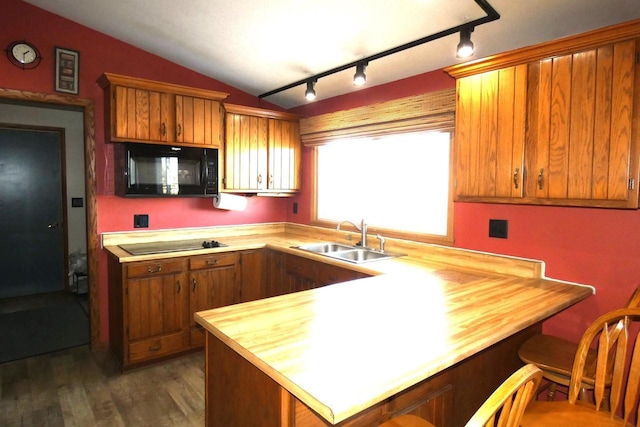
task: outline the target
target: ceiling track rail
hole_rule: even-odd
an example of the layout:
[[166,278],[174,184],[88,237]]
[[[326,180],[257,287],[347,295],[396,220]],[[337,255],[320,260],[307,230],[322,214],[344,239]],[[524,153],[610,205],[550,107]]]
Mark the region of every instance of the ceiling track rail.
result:
[[469,28],[472,32],[475,27],[500,19],[499,13],[485,0],[474,0],[477,5],[485,12],[486,16],[433,34],[399,46],[384,51],[352,62],[323,72],[303,79],[271,91],[258,95],[260,99],[279,93],[304,84],[310,81],[316,82],[318,79],[355,67],[360,64],[367,64],[372,61],[433,41],[459,32],[464,29]]

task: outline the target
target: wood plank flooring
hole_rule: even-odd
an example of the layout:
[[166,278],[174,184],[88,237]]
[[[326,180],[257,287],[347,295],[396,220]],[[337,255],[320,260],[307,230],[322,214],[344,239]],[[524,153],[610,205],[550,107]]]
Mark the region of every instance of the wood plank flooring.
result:
[[0,364],[0,426],[204,426],[204,352],[198,352],[156,365],[122,374],[109,353],[91,353],[87,345],[11,362]]

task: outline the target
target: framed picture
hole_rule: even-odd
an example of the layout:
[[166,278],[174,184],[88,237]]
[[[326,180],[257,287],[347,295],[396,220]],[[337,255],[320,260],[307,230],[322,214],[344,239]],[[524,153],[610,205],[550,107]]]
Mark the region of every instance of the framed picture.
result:
[[79,52],[63,48],[55,47],[55,54],[56,61],[55,66],[55,91],[72,94],[79,94]]

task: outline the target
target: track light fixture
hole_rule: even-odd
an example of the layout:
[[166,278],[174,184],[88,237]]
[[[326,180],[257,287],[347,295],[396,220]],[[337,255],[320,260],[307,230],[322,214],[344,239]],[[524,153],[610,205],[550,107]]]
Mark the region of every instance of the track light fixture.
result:
[[307,87],[305,93],[305,97],[308,101],[312,101],[315,100],[316,96],[316,92],[315,91],[314,86],[317,80],[313,79],[307,81]]
[[474,46],[471,40],[471,32],[473,32],[473,27],[468,26],[461,29],[460,34],[460,41],[457,47],[457,58],[466,58],[471,56],[474,52]]
[[268,92],[258,95],[260,99],[285,91],[306,83],[307,87],[305,94],[305,98],[310,101],[315,99],[316,95],[314,85],[318,79],[356,67],[356,72],[354,76],[354,85],[361,85],[366,83],[366,77],[364,71],[366,66],[372,61],[378,59],[448,36],[460,33],[460,43],[458,44],[457,55],[458,58],[464,58],[473,54],[473,44],[471,41],[471,32],[478,26],[500,19],[500,14],[489,4],[488,0],[474,0],[477,5],[485,12],[486,16],[467,22],[402,45],[358,60],[306,78]]
[[366,78],[365,71],[364,73],[365,68],[368,64],[364,62],[363,62],[356,64],[356,72],[354,75],[353,84],[356,86],[362,86],[366,84]]

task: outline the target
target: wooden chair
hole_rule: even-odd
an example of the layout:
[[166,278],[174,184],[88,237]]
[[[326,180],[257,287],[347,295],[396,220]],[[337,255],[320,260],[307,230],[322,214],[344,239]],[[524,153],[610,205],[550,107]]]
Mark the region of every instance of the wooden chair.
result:
[[[568,401],[533,401],[527,408],[521,422],[522,427],[537,426],[551,427],[556,426],[606,427],[611,426],[626,426],[629,419],[637,414],[640,377],[640,351],[638,344],[638,325],[634,325],[635,343],[630,362],[627,358],[629,351],[629,325],[640,320],[640,308],[625,308],[616,310],[601,316],[588,327],[578,345],[578,351],[575,355],[569,388]],[[596,362],[593,387],[594,403],[578,399],[588,368],[588,356],[594,343],[596,347]],[[606,391],[610,383],[610,392],[608,397]],[[628,375],[624,376],[628,365]],[[627,378],[626,387],[623,381]],[[622,418],[618,417],[618,413],[622,414]],[[609,405],[604,404],[607,399]]]
[[[520,425],[520,420],[529,402],[533,399],[542,379],[542,371],[534,365],[530,364],[524,366],[514,373],[498,387],[476,412],[468,422],[465,427],[477,427],[481,426],[488,427],[516,427]],[[401,415],[380,425],[380,427],[435,427],[429,422],[414,415]]]
[[[556,336],[543,334],[536,334],[526,341],[520,348],[518,353],[521,360],[525,363],[533,363],[543,371],[543,378],[549,381],[547,400],[554,400],[556,390],[558,385],[569,387],[571,372],[575,355],[579,344]],[[587,371],[584,377],[583,387],[581,388],[580,399],[587,399],[587,391],[593,388],[595,368],[595,350],[591,350],[587,355]],[[640,308],[640,285],[634,291],[624,307],[629,308]]]

